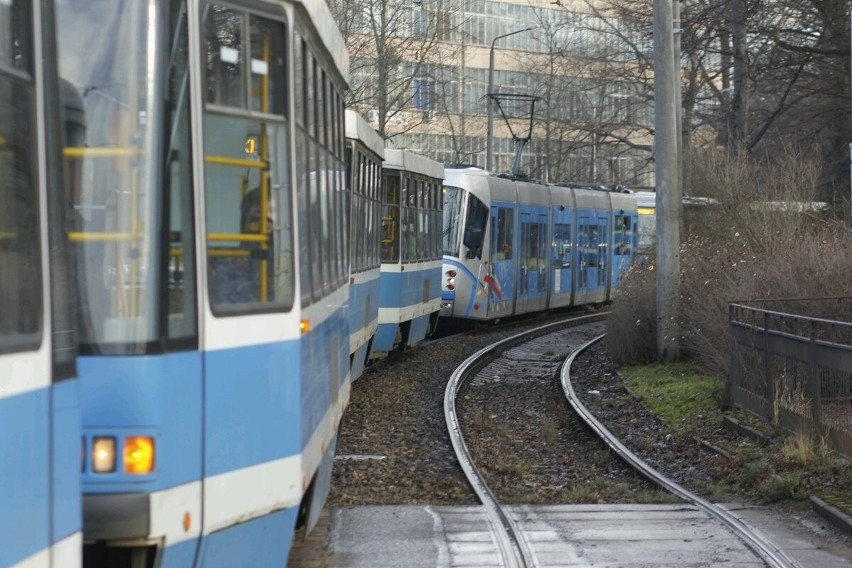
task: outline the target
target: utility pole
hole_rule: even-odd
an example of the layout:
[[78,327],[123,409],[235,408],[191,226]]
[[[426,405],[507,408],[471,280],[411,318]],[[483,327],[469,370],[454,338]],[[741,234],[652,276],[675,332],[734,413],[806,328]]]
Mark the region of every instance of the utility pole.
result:
[[[683,144],[684,132],[682,105],[681,60],[682,49],[681,48],[682,29],[681,16],[681,0],[672,0],[673,20],[673,42],[675,73],[675,88],[677,152],[678,180],[678,186],[682,194],[684,188]],[[679,204],[679,213],[677,217],[682,218],[682,199]]]
[[656,171],[656,282],[657,354],[659,362],[672,362],[678,358],[680,350],[679,310],[680,296],[679,260],[680,230],[680,214],[682,199],[682,191],[678,183],[677,130],[676,126],[677,106],[676,88],[680,88],[679,73],[674,72],[680,65],[675,65],[672,0],[654,0],[653,9],[655,120],[654,152]]

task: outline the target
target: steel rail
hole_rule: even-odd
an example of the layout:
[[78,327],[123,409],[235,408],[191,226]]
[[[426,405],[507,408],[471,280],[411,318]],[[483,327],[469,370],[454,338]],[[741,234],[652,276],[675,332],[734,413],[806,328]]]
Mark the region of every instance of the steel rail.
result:
[[608,311],[591,315],[569,318],[518,334],[481,349],[466,359],[452,374],[445,390],[444,405],[445,418],[452,444],[458,460],[468,480],[484,507],[488,519],[495,532],[499,549],[503,558],[503,565],[508,568],[530,568],[534,566],[533,557],[513,518],[500,504],[496,497],[487,485],[474,463],[463,438],[456,413],[455,402],[459,391],[464,382],[473,377],[492,360],[508,349],[537,337],[564,328],[600,320],[606,317]]
[[721,522],[763,560],[773,568],[801,568],[801,565],[791,558],[774,544],[751,529],[741,520],[726,510],[709,502],[656,471],[627,448],[601,424],[577,398],[570,381],[570,368],[576,356],[604,337],[603,335],[591,340],[572,353],[565,361],[560,372],[560,378],[565,395],[573,409],[604,442],[623,459],[648,479],[658,484],[671,493],[693,504]]

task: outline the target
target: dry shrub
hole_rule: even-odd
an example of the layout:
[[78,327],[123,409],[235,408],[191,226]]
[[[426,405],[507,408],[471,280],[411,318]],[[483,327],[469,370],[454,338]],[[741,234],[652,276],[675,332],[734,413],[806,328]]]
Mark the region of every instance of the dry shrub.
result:
[[649,259],[644,265],[633,267],[627,277],[616,291],[608,320],[607,334],[604,340],[608,351],[613,361],[618,365],[650,363],[656,359],[656,328],[655,277],[653,259]]
[[[690,157],[687,169],[690,173],[688,195],[711,197],[715,204],[685,208],[680,263],[682,354],[708,373],[725,377],[730,365],[728,326],[728,302],[770,298],[809,298],[833,296],[849,296],[852,279],[852,237],[845,225],[825,213],[793,204],[811,204],[819,176],[819,159],[791,148],[773,164],[760,164],[753,158],[739,157],[731,158],[720,152],[705,150]],[[615,302],[609,333],[614,335],[608,343],[613,360],[620,364],[656,359],[655,316],[655,280],[651,265],[633,275]],[[649,323],[641,331],[628,325],[636,321]]]

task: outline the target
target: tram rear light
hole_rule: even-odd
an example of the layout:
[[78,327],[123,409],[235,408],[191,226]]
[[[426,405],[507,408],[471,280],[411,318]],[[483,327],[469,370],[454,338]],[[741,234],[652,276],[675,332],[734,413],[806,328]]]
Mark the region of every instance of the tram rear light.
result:
[[124,457],[124,472],[128,474],[141,475],[152,473],[155,459],[155,447],[153,438],[145,436],[133,436],[125,438],[123,457]]
[[92,452],[92,469],[94,473],[111,473],[115,471],[116,467],[116,439],[113,437],[96,437],[93,439]]
[[456,278],[454,277],[458,274],[457,273],[456,271],[451,269],[451,270],[446,271],[445,275],[446,274],[449,278]]
[[454,284],[447,284],[446,288],[450,291],[454,290]]

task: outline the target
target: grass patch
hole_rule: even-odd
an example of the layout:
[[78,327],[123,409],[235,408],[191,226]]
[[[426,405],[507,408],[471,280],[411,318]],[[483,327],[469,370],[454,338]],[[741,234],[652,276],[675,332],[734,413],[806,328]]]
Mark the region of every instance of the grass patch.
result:
[[765,448],[749,437],[735,435],[720,428],[725,390],[724,380],[699,373],[688,364],[671,364],[627,367],[619,369],[627,387],[639,397],[645,405],[661,419],[666,430],[686,443],[705,442],[724,451],[727,458],[707,458],[711,464],[701,479],[694,480],[697,489],[717,501],[752,499],[762,503],[788,502],[805,503],[810,495],[836,495],[839,502],[852,504],[852,463],[833,453],[823,444],[815,443],[808,438],[774,430],[771,425],[757,421],[753,416],[737,414],[737,418],[773,436],[774,442]]
[[691,366],[684,364],[670,364],[635,367],[625,367],[620,370],[627,386],[640,397],[645,405],[662,419],[665,424],[681,435],[687,435],[694,430],[710,421],[717,423],[722,419],[721,402],[725,387],[723,381],[717,378],[700,374]]

